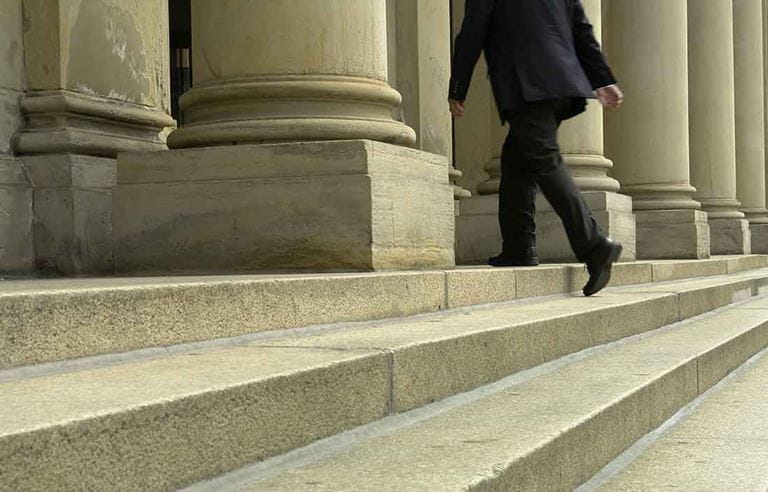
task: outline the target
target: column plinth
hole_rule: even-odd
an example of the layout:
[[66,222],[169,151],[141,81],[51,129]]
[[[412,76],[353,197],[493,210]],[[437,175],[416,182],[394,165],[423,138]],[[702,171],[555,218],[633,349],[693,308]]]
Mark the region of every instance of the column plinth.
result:
[[454,189],[450,182],[448,156],[402,147],[416,143],[414,130],[390,116],[401,104],[401,95],[388,84],[386,0],[230,0],[223,2],[192,0],[192,21],[194,86],[180,101],[186,124],[168,137],[170,151],[152,154],[122,154],[118,161],[118,187],[115,197],[115,261],[118,272],[147,273],[288,270],[376,270],[454,266]]

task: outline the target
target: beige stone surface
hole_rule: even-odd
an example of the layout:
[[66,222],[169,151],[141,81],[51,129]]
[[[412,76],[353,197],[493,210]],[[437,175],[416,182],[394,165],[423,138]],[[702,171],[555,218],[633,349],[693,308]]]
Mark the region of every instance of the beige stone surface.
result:
[[446,272],[446,284],[447,304],[448,309],[475,305],[509,301],[517,299],[517,278],[520,272],[519,268],[494,268],[489,266],[476,268],[459,268],[455,270]]
[[[279,475],[238,483],[238,490],[297,490],[311,482],[314,490],[567,490],[579,485],[637,439],[660,424],[702,391],[697,382],[701,370],[716,369],[726,374],[736,361],[707,357],[711,352],[726,350],[751,331],[766,332],[765,311],[744,315],[730,311],[669,331],[657,333],[608,350],[504,390],[370,440],[363,440],[329,457],[283,471]],[[768,337],[763,336],[762,345],[768,344]]]
[[473,197],[461,202],[460,214],[456,219],[456,260],[458,264],[486,264],[489,257],[500,254],[502,243],[498,220],[498,195],[474,195]]
[[442,156],[371,141],[339,141],[333,142],[238,146],[144,154],[123,154],[118,161],[118,187],[114,196],[115,259],[117,272],[205,272],[277,269],[346,270],[368,270],[448,267],[454,264],[453,192],[448,182],[448,163]]
[[602,487],[601,490],[659,490],[665,488],[676,488],[690,490],[732,491],[762,491],[768,487],[768,473],[765,465],[768,461],[768,429],[765,417],[768,410],[765,400],[765,389],[768,384],[768,357],[763,357],[747,370],[708,397],[694,412],[655,443],[638,458]]
[[662,210],[639,210],[635,212],[637,228],[637,258],[642,259],[684,259],[688,258],[703,259],[709,258],[711,253],[710,238],[710,229],[707,219],[707,214],[699,210]]
[[751,233],[748,220],[735,218],[733,219],[718,219],[709,217],[711,248],[712,254],[751,254]]
[[[733,3],[719,0],[697,0],[688,2],[688,61],[690,97],[689,102],[691,183],[697,190],[695,197],[709,215],[711,227],[714,219],[743,219],[743,213],[738,211],[740,204],[736,198],[736,143],[735,130],[734,41]],[[713,253],[737,253],[737,248],[726,238],[723,246],[713,234]]]
[[765,170],[766,164],[765,139],[765,91],[763,73],[763,50],[762,35],[764,13],[762,0],[733,0],[734,22],[735,83],[736,99],[736,146],[738,198],[750,223],[768,224],[768,212],[766,208]]
[[497,380],[514,373],[586,348],[657,328],[679,320],[677,297],[662,293],[649,294],[635,293],[630,295],[607,294],[584,304],[582,297],[468,311],[464,314],[439,313],[424,319],[400,320],[396,330],[388,323],[369,328],[297,338],[270,341],[267,345],[322,348],[338,350],[376,348],[387,350],[393,354],[393,408],[397,411],[405,411]]
[[76,0],[23,0],[26,27],[24,34],[28,86],[31,90],[42,91],[62,88],[88,95],[95,95],[157,109],[167,113],[170,109],[170,100],[168,30],[168,0],[143,0],[139,2],[126,2],[119,0],[93,0],[85,2]]
[[12,149],[11,142],[13,136],[22,124],[22,119],[19,107],[19,101],[23,95],[21,91],[0,88],[0,154],[12,154]]
[[410,0],[394,0],[396,30],[395,57],[397,66],[394,86],[403,96],[400,113],[404,122],[416,131],[416,148],[432,153],[447,156],[452,163],[453,153],[452,119],[447,105],[445,93],[449,84],[451,56],[450,29],[450,3],[442,0],[423,0],[417,3]]
[[758,283],[749,274],[726,277],[684,280],[679,282],[656,285],[652,284],[616,288],[617,292],[653,292],[658,293],[663,292],[675,294],[679,300],[679,307],[681,319],[686,319],[730,304],[737,301],[743,300],[758,294]]
[[15,151],[23,154],[68,153],[115,157],[118,152],[132,150],[159,150],[166,147],[158,135],[167,127],[175,125],[170,115],[170,90],[167,0],[149,0],[140,3],[115,0],[23,0],[25,73],[28,90],[21,102],[21,108],[26,117],[27,126],[13,138]]
[[385,0],[331,0],[322,4],[311,0],[282,1],[278,0],[213,2],[194,0],[192,4],[193,68],[194,87],[181,98],[180,105],[185,112],[185,126],[169,135],[168,143],[171,148],[199,147],[240,143],[362,139],[369,139],[404,145],[415,143],[414,130],[391,117],[403,99],[387,82],[387,13]]
[[338,322],[367,320],[403,316],[445,309],[445,276],[440,272],[407,273],[347,274],[304,276],[270,276],[105,279],[1,282],[0,290],[0,369],[92,355],[236,336],[259,332]]
[[29,181],[19,161],[12,157],[0,154],[0,275],[4,273],[21,273],[31,271],[34,265],[34,254],[32,224],[33,218],[33,196]]
[[754,223],[750,223],[750,227],[752,239],[752,253],[763,254],[768,253],[768,224]]
[[[692,199],[695,189],[690,184],[689,161],[689,127],[688,120],[689,100],[688,75],[687,2],[662,0],[608,1],[604,29],[607,33],[606,51],[613,69],[620,80],[627,99],[622,110],[606,113],[606,156],[614,162],[612,174],[621,184],[623,193],[632,195],[635,210],[698,209],[701,205]],[[638,216],[638,258],[667,257],[644,252],[640,220]],[[696,231],[691,231],[688,235],[696,236]]]
[[114,273],[112,225],[112,190],[115,184],[115,160],[111,159],[69,154],[26,156],[21,159],[31,182],[34,186],[35,214],[34,226],[35,236],[35,248],[37,268],[44,271],[65,274],[89,273],[94,274],[110,274]]
[[375,351],[335,351],[242,347],[220,351],[181,354],[173,357],[36,378],[0,382],[0,470],[4,486],[17,490],[64,488],[140,490],[172,489],[309,443],[385,416],[388,406],[387,357]]
[[24,53],[22,18],[22,0],[5,0],[0,6],[0,51],[3,69],[0,73],[0,88],[19,90],[24,89],[24,79],[23,75],[24,67],[23,61]]

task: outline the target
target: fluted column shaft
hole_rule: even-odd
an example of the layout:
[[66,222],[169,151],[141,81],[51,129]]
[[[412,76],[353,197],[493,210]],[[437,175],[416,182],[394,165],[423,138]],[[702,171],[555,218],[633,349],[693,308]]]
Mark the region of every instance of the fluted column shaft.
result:
[[763,74],[763,17],[762,0],[733,0],[734,24],[735,81],[737,192],[742,208],[751,224],[768,224],[768,211],[766,207],[765,154],[765,133],[764,108],[765,94]]
[[385,0],[249,0],[224,1],[192,0],[192,15],[194,87],[180,101],[188,124],[169,136],[169,147],[180,147],[221,145],[243,142],[268,142],[314,140],[368,139],[406,145],[415,143],[415,132],[392,118],[391,113],[401,102],[401,96],[387,84],[387,37]]

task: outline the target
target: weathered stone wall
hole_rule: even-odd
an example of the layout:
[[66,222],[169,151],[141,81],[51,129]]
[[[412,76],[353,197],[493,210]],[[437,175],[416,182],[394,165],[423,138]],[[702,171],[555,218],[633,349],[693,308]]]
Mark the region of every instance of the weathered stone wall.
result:
[[32,196],[28,181],[18,161],[11,153],[11,139],[21,124],[19,104],[24,88],[22,16],[22,0],[3,0],[0,4],[0,248],[0,272],[23,272],[33,269],[33,257],[31,223],[32,219]]
[[24,0],[24,16],[29,28],[26,34],[29,90],[52,90],[62,88],[86,94],[149,106],[169,112],[170,91],[167,73],[168,47],[168,13],[167,2],[162,0]]

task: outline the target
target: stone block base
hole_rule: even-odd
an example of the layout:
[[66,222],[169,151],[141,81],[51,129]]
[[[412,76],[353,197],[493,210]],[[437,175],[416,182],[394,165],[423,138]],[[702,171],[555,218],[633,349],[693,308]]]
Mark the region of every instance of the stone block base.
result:
[[711,242],[711,253],[717,255],[730,255],[751,254],[751,234],[749,223],[746,219],[709,219]]
[[462,201],[460,207],[460,214],[456,219],[456,263],[467,265],[472,264],[486,264],[489,257],[496,255],[500,252],[502,243],[498,220],[498,195],[479,195]]
[[32,212],[33,197],[30,185],[19,161],[13,157],[0,154],[0,274],[28,273],[34,269],[34,252],[32,226],[33,210]]
[[699,210],[644,210],[635,212],[637,224],[637,259],[702,259],[710,257],[710,231],[706,213]]
[[[617,193],[596,191],[583,193],[584,199],[604,233],[622,244],[624,248],[620,261],[636,261],[636,226],[631,197]],[[562,222],[550,205],[540,193],[537,200],[536,223],[537,227],[537,250],[540,260],[550,262],[573,262],[577,261],[570,247]]]
[[[498,222],[498,195],[478,196],[462,201],[461,214],[457,219],[457,261],[461,264],[470,264],[485,263],[489,257],[499,253],[501,246],[501,237]],[[594,216],[605,233],[625,245],[621,261],[634,261],[636,257],[635,220],[632,211],[632,202],[630,197],[616,193],[604,192],[586,192],[584,197]],[[575,262],[576,260],[571,250],[561,221],[544,198],[540,194],[537,200],[536,224],[537,228],[537,250],[540,260],[550,262]]]
[[118,273],[206,272],[301,269],[322,270],[370,270],[428,268],[442,268],[454,266],[454,202],[446,158],[420,151],[366,140],[234,146],[123,154],[118,157],[118,183],[114,198],[115,263]]
[[113,274],[112,213],[112,191],[115,184],[115,159],[68,154],[47,155],[23,157],[23,162],[34,187],[34,231],[37,269],[42,270],[61,274]]
[[752,254],[768,254],[768,224],[760,224],[750,223],[750,227],[752,240]]

